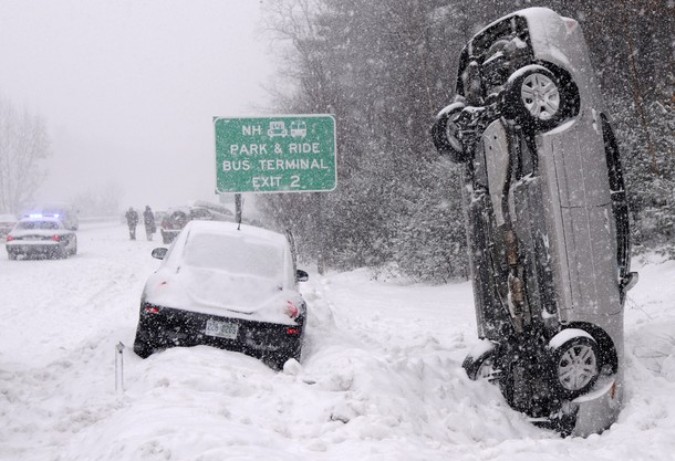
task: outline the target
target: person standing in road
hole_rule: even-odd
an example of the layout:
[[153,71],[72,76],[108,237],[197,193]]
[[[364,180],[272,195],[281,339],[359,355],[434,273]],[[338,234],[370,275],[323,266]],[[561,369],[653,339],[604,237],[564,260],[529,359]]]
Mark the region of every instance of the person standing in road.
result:
[[129,207],[125,215],[129,229],[130,239],[135,241],[136,237],[135,233],[136,231],[136,227],[138,223],[139,217],[137,212],[132,208],[134,207]]
[[149,206],[146,206],[145,210],[143,214],[144,218],[144,223],[146,232],[146,236],[148,241],[152,241],[153,235],[156,231],[156,226],[155,221],[154,214]]

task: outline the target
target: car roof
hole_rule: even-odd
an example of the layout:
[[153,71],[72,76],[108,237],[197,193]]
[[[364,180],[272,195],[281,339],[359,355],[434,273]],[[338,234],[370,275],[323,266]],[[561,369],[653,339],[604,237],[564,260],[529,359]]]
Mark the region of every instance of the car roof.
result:
[[253,226],[225,221],[211,221],[193,220],[187,224],[184,231],[191,234],[202,233],[206,233],[224,235],[228,235],[234,237],[252,237],[258,240],[262,240],[271,244],[282,246],[289,245],[286,236],[277,232]]

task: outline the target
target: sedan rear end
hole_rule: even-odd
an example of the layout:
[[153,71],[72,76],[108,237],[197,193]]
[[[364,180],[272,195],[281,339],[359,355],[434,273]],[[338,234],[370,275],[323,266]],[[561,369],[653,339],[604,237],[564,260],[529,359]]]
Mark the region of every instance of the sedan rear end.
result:
[[240,352],[263,359],[275,368],[280,368],[288,358],[300,359],[306,314],[306,304],[297,289],[297,281],[306,279],[306,273],[295,270],[289,243],[284,235],[254,227],[225,222],[191,221],[183,230],[169,251],[162,247],[153,251],[153,256],[164,260],[157,272],[148,278],[142,297],[134,350],[140,357],[147,357],[156,350],[176,346],[207,345]]
[[39,256],[53,258],[63,258],[77,253],[77,239],[75,233],[65,228],[61,221],[55,218],[26,218],[21,220],[7,236],[5,245],[9,259],[14,260],[19,256]]

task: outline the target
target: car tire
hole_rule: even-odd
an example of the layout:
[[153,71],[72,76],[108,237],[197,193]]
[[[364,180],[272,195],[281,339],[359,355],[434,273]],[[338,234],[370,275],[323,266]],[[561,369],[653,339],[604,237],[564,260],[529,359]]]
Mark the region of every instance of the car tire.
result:
[[472,380],[479,380],[486,379],[490,381],[494,381],[497,379],[498,371],[496,364],[496,348],[491,348],[476,355],[470,354],[466,357],[462,365],[468,377]]
[[551,372],[554,389],[558,394],[565,398],[573,399],[589,391],[593,386],[599,376],[602,365],[600,349],[595,339],[585,330],[570,328],[560,332],[549,341],[549,347],[551,354]]
[[436,148],[440,155],[447,156],[455,163],[461,163],[468,160],[469,156],[458,136],[459,132],[459,127],[453,119],[465,108],[465,103],[457,102],[448,106],[440,111],[431,130],[432,139]]
[[514,120],[524,126],[533,128],[537,130],[547,130],[559,125],[562,119],[566,116],[565,109],[570,103],[566,101],[567,92],[563,90],[560,80],[553,72],[544,66],[534,64],[520,68],[509,77],[504,94],[503,105],[503,115],[508,119]]
[[17,254],[13,252],[8,252],[8,259],[11,260],[16,260],[17,258]]

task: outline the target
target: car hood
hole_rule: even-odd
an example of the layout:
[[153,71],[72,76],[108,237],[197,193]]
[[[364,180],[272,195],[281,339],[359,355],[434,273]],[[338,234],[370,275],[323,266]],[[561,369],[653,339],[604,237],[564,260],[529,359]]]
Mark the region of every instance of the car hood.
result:
[[304,303],[300,294],[294,290],[285,288],[275,280],[208,269],[202,269],[183,266],[173,270],[161,269],[148,279],[144,292],[145,302],[164,307],[168,307],[215,315],[278,323],[292,324],[295,322],[284,312],[289,303],[301,308]]

